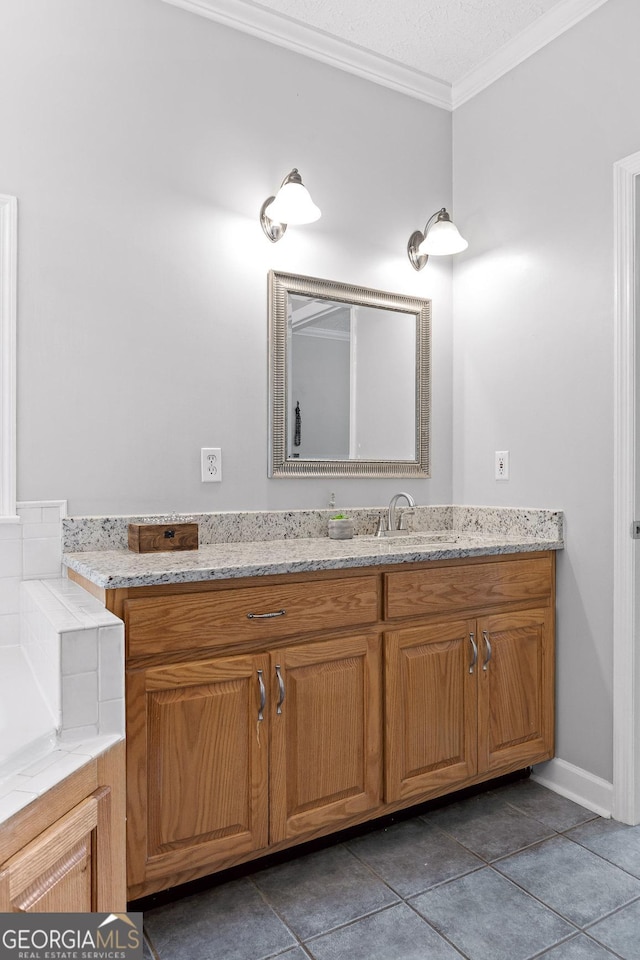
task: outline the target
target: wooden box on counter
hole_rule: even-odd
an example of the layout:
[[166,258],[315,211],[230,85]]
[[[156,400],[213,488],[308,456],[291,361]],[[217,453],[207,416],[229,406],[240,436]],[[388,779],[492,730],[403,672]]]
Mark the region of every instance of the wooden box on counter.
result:
[[143,524],[136,523],[130,523],[128,527],[128,545],[130,550],[139,553],[198,550],[198,523],[190,523],[160,524],[156,523]]

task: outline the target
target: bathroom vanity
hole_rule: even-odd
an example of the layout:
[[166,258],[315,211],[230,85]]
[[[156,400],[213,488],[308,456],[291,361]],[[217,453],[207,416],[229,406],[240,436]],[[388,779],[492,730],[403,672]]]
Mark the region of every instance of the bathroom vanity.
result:
[[551,758],[554,750],[554,654],[555,552],[562,542],[462,537],[454,544],[379,544],[364,536],[346,544],[322,539],[204,546],[190,558],[130,558],[114,552],[68,555],[69,576],[83,584],[126,624],[128,897],[133,899]]

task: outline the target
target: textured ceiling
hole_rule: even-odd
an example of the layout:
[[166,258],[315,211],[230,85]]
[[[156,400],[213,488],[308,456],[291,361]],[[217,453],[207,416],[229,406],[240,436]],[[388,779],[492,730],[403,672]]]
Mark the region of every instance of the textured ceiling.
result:
[[565,0],[262,0],[251,4],[256,7],[266,9],[424,73],[450,84],[454,84],[541,17]]
[[610,0],[161,0],[169,4],[245,32],[447,110],[460,106]]

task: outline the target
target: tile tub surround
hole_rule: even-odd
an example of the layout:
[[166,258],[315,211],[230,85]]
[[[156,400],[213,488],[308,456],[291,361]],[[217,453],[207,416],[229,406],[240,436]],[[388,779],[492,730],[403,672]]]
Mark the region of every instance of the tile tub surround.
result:
[[33,801],[44,794],[94,758],[100,756],[123,738],[118,734],[108,734],[83,739],[60,742],[37,758],[27,757],[21,767],[12,774],[5,778],[0,777],[0,830],[3,823]]
[[[456,558],[562,549],[562,513],[555,511],[491,510],[487,518],[480,518],[468,508],[460,515],[463,522],[476,525],[472,533],[453,527],[454,508],[418,508],[411,518],[414,532],[437,532],[447,537],[447,543],[423,543],[409,538],[375,538],[372,531],[380,512],[367,510],[367,524],[356,510],[348,512],[360,526],[353,540],[332,541],[326,534],[326,520],[331,511],[323,511],[323,536],[272,537],[249,541],[220,541],[205,543],[203,537],[198,551],[138,555],[122,547],[106,549],[106,539],[94,537],[94,550],[66,552],[63,556],[64,564],[99,587],[110,589],[333,569]],[[89,542],[86,532],[90,528],[113,531],[112,521],[84,518],[85,543]],[[257,515],[269,516],[284,524],[295,514]],[[276,525],[269,529],[281,533],[283,528]],[[77,540],[65,536],[66,545]],[[78,517],[71,525],[82,526]],[[103,544],[102,549],[95,546],[96,539]],[[300,530],[302,526],[293,524],[293,529]],[[264,519],[262,533],[268,528]],[[213,517],[239,516],[219,514]],[[306,519],[309,512],[300,511]]]
[[[124,737],[124,625],[98,601],[77,585],[64,578],[36,581],[26,581],[21,584],[20,644],[0,650],[7,667],[0,677],[0,701],[7,714],[5,718],[14,742],[5,744],[0,761],[0,823]],[[20,696],[10,699],[7,691],[19,689]]]
[[22,583],[21,643],[36,679],[48,702],[60,739],[85,739],[92,736],[124,733],[124,624],[97,600],[76,584],[65,578]]
[[11,770],[14,758],[25,753],[32,755],[52,747],[56,737],[56,717],[38,684],[22,646],[17,645],[0,647],[0,777]]
[[0,646],[18,644],[19,632],[20,584],[24,579],[38,579],[61,576],[61,518],[66,515],[66,501],[18,502],[16,511],[20,522],[0,523]]
[[[337,512],[335,508],[318,510],[221,512],[208,514],[161,514],[153,516],[79,517],[65,517],[62,522],[62,548],[65,553],[128,549],[128,523],[152,522],[191,521],[199,524],[199,545],[269,541],[327,537],[327,520]],[[563,539],[563,514],[560,510],[458,506],[417,506],[407,518],[407,529],[422,532],[449,532],[531,538],[558,541]],[[345,507],[341,509],[354,520],[355,536],[373,536],[380,514],[386,514],[387,506],[375,507]],[[407,508],[400,507],[397,513],[402,514]]]

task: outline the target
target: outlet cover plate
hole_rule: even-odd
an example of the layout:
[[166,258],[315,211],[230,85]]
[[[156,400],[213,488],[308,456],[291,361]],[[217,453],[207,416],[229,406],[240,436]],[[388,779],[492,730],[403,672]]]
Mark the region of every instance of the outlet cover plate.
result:
[[495,451],[495,480],[509,480],[509,451]]
[[201,478],[202,482],[222,482],[222,477],[221,448],[201,448]]

